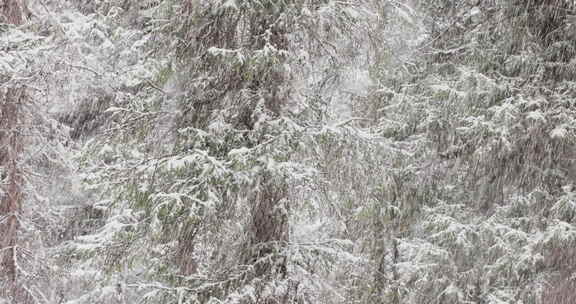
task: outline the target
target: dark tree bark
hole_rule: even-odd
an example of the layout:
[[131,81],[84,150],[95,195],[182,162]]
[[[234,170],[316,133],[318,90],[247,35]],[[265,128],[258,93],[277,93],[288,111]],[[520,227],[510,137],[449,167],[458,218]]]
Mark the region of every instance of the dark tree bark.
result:
[[576,270],[575,264],[576,260],[576,250],[573,248],[551,248],[547,258],[548,266],[557,271],[555,275],[551,278],[545,286],[544,292],[542,298],[543,303],[552,304],[567,304],[576,303],[576,281],[572,278]]
[[289,239],[288,212],[285,202],[287,195],[287,188],[283,185],[278,185],[270,180],[263,180],[260,185],[261,189],[259,189],[253,199],[254,203],[252,211],[252,220],[250,228],[250,233],[251,237],[250,241],[251,253],[248,263],[254,265],[255,273],[256,277],[266,277],[285,278],[287,274],[286,256],[282,251]]
[[19,25],[25,22],[31,15],[31,14],[27,6],[27,0],[0,0],[0,12],[3,18],[5,23],[13,24],[15,25]]
[[[20,129],[22,117],[21,109],[26,97],[24,87],[16,88],[12,87],[0,92],[0,282],[5,282],[5,286],[0,286],[0,295],[14,304],[23,304],[32,302],[28,294],[19,282],[19,267],[17,259],[19,244],[20,217],[22,212],[23,188],[24,179],[21,164],[23,149],[23,137]],[[26,19],[30,17],[30,12],[27,7],[26,0],[0,0],[0,12],[3,22],[18,25],[24,23]]]
[[25,303],[23,290],[19,287],[17,258],[18,250],[18,233],[21,225],[19,218],[22,211],[23,186],[23,174],[20,162],[23,149],[22,138],[19,128],[21,117],[21,106],[25,97],[23,88],[12,88],[6,90],[0,97],[0,178],[0,280],[8,283],[0,292],[6,294],[15,303]]

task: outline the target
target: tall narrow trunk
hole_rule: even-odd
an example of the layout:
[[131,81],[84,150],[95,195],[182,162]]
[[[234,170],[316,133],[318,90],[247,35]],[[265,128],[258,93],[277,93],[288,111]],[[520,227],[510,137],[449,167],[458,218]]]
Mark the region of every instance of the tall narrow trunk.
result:
[[[25,296],[18,282],[18,269],[17,258],[18,232],[20,227],[19,216],[21,212],[23,193],[22,189],[23,179],[19,161],[23,150],[22,141],[18,128],[20,117],[21,103],[24,96],[24,88],[10,88],[0,93],[0,100],[0,282],[6,282],[5,286],[0,286],[0,294],[6,299],[10,299],[10,303],[26,303]],[[26,7],[25,0],[0,0],[0,7],[1,21],[17,25],[24,23]]]
[[281,251],[288,241],[289,234],[288,223],[288,214],[285,200],[287,193],[286,187],[282,185],[274,185],[272,181],[262,181],[258,190],[254,198],[254,205],[252,211],[251,236],[251,244],[252,249],[250,262],[254,267],[256,276],[261,277],[284,278],[287,274],[287,268],[285,254]]
[[24,89],[7,89],[0,98],[0,170],[1,175],[0,188],[0,279],[9,283],[0,292],[9,294],[14,303],[23,303],[19,296],[18,269],[17,259],[18,239],[18,233],[20,226],[19,216],[22,210],[23,182],[22,170],[20,166],[20,160],[23,150],[22,137],[18,129],[21,115],[21,104],[24,97]]

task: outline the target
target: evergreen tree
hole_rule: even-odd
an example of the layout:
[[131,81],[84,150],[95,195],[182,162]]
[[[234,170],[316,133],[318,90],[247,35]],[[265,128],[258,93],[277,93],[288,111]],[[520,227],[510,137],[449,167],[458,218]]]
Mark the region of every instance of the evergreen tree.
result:
[[[295,216],[290,205],[297,202],[291,193],[305,190],[313,169],[299,163],[298,154],[304,147],[299,142],[316,135],[306,133],[307,119],[315,115],[316,100],[296,90],[296,78],[309,76],[305,61],[315,60],[328,67],[335,67],[338,62],[324,63],[328,57],[344,61],[344,55],[321,50],[340,38],[333,31],[351,37],[353,21],[362,15],[362,10],[347,3],[329,3],[317,6],[305,1],[268,2],[254,1],[231,2],[193,1],[174,6],[169,0],[147,8],[129,6],[121,19],[138,19],[145,14],[151,23],[137,29],[143,46],[156,55],[142,60],[150,63],[153,72],[142,78],[126,79],[134,83],[132,91],[115,90],[116,96],[103,115],[111,115],[100,128],[114,130],[87,142],[86,153],[82,160],[88,184],[104,198],[94,204],[106,212],[104,222],[91,234],[80,237],[68,247],[71,255],[90,262],[92,269],[108,269],[108,280],[102,282],[101,292],[86,294],[82,299],[94,301],[109,299],[147,299],[167,302],[186,301],[191,303],[217,301],[269,302],[285,300],[314,301],[314,287],[300,285],[301,275],[311,276],[315,269],[297,268],[293,251],[305,246],[293,247],[289,221]],[[135,294],[136,287],[149,290],[145,295]],[[310,248],[306,250],[306,259],[315,259]],[[308,50],[297,51],[307,43],[315,47]],[[155,28],[154,22],[162,22],[168,18],[169,22]],[[320,89],[304,87],[314,94]],[[333,75],[326,73],[317,82]],[[122,293],[113,291],[117,283]],[[321,30],[310,30],[319,25]]]
[[39,1],[9,0],[0,4],[0,121],[0,303],[571,303],[574,247],[574,66],[574,2],[565,0],[434,1],[188,0],[157,0]]
[[[381,74],[382,92],[367,103],[372,108],[376,104],[381,114],[375,127],[383,135],[406,147],[414,147],[403,166],[409,170],[418,189],[409,197],[400,198],[402,214],[412,214],[408,230],[397,237],[398,258],[392,265],[408,265],[397,278],[403,289],[400,302],[427,303],[432,298],[447,303],[508,301],[521,300],[526,303],[540,303],[543,289],[548,287],[547,276],[559,270],[547,261],[551,248],[570,246],[571,224],[568,218],[559,219],[555,210],[563,210],[572,180],[569,168],[573,167],[570,150],[572,115],[568,103],[572,78],[570,63],[572,43],[566,17],[573,8],[569,1],[509,1],[503,2],[432,1],[419,3],[419,9],[428,37],[418,48],[420,60],[414,65],[406,61],[404,76]],[[567,232],[559,234],[559,226],[568,228]],[[393,220],[385,225],[398,226]],[[406,189],[400,192],[405,195],[412,192]]]

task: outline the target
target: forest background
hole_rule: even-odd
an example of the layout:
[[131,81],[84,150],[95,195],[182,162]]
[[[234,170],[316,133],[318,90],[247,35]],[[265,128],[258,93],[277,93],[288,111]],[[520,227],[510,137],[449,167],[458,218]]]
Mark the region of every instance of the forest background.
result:
[[0,304],[257,303],[493,303],[576,303],[576,149],[576,2],[568,0],[144,0],[0,0]]

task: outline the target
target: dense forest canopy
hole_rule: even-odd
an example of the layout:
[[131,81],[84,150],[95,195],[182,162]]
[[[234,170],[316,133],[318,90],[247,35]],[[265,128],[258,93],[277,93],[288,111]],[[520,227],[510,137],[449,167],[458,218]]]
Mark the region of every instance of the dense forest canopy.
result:
[[483,303],[566,304],[576,302],[576,2],[569,0],[84,0],[4,0],[0,2],[0,304],[167,303],[179,304],[382,303]]

